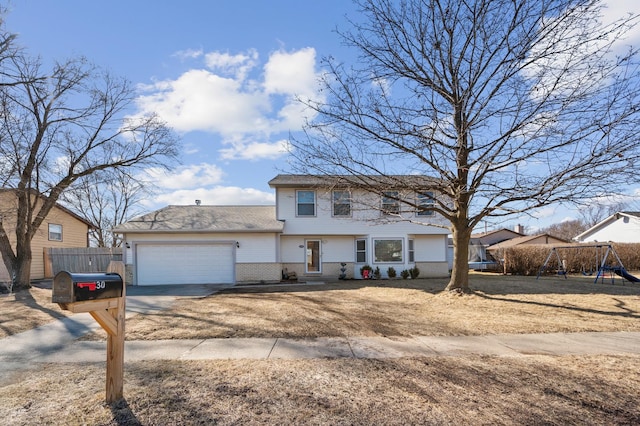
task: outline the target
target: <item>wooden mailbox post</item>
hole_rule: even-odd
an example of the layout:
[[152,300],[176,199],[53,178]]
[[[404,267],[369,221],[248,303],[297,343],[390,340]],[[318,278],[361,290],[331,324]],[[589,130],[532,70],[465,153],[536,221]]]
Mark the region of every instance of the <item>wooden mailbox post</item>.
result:
[[108,273],[92,274],[60,272],[54,277],[52,301],[59,304],[61,308],[75,313],[88,312],[107,333],[106,388],[106,403],[112,403],[123,397],[124,353],[125,331],[126,286],[124,280],[124,264],[120,262],[111,262]]

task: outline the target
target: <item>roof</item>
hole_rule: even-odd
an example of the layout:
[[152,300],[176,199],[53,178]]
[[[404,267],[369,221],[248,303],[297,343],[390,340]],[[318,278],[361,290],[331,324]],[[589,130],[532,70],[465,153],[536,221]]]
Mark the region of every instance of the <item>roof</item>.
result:
[[631,217],[640,218],[640,212],[626,211],[628,212],[618,212],[610,216],[599,222],[595,225],[573,238],[575,241],[580,241],[592,234],[604,228],[613,222],[624,216]]
[[[98,229],[98,226],[90,221],[90,220],[78,214],[61,204],[56,201],[55,207],[85,224],[92,229]],[[18,190],[14,188],[0,188],[0,192],[17,192]],[[45,198],[45,196],[38,194],[39,197]],[[33,190],[32,193],[37,194],[35,190]]]
[[[536,235],[530,235],[513,238],[493,245],[487,248],[490,250],[494,250],[507,248],[516,246],[520,245],[533,244],[548,244],[567,243],[567,241],[563,239],[547,234],[540,234]],[[545,238],[545,243],[533,243],[533,241],[541,238]]]
[[[475,234],[471,234],[471,239],[476,239],[485,244],[491,245],[492,244],[496,244],[503,241],[524,236],[523,234],[506,228],[502,228],[494,230]],[[504,235],[507,234],[508,236]]]
[[289,174],[279,174],[268,182],[270,187],[287,187],[291,188],[310,187],[340,187],[344,188],[353,187],[365,187],[378,186],[382,188],[427,188],[442,182],[434,178],[422,175],[311,175]]
[[213,233],[226,232],[282,232],[284,226],[283,222],[276,220],[275,206],[238,206],[170,205],[161,209],[132,219],[123,224],[116,227],[112,231],[118,233],[147,233],[151,232],[166,233],[178,233],[201,232]]

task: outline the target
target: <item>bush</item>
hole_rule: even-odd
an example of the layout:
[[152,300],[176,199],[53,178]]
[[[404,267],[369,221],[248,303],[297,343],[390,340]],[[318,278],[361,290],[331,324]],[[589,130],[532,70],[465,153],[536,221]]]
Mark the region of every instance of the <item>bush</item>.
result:
[[395,269],[393,267],[389,267],[387,271],[387,274],[389,278],[395,278],[397,274]]
[[381,277],[381,272],[379,268],[380,267],[376,267],[373,273],[375,279],[380,279]]
[[408,278],[410,274],[408,270],[406,270],[406,269],[402,271],[401,274],[402,279],[406,279]]
[[363,273],[365,270],[372,271],[372,267],[367,264],[364,264],[360,269],[360,271],[361,275],[365,275]]
[[[504,273],[519,275],[537,275],[551,252],[544,274],[554,274],[558,272],[558,258],[565,263],[567,272],[575,274],[596,272],[602,261],[609,244],[603,244],[597,249],[595,243],[573,244],[570,249],[563,245],[556,249],[557,257],[551,250],[553,246],[549,245],[533,245],[508,248],[493,253],[494,257],[504,261]],[[626,270],[640,270],[640,244],[620,243],[613,243],[612,246]],[[611,266],[620,266],[616,256],[610,251],[605,264]]]
[[419,269],[416,267],[409,269],[409,273],[412,279],[417,279],[420,273]]

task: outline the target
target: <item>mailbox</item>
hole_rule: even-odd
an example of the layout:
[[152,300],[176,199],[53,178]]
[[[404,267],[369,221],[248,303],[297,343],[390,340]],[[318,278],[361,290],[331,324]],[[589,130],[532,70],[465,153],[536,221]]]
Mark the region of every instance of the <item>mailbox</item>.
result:
[[53,282],[52,299],[52,303],[71,303],[90,300],[122,297],[123,291],[123,281],[121,276],[116,273],[71,273],[66,271],[62,271],[55,275]]

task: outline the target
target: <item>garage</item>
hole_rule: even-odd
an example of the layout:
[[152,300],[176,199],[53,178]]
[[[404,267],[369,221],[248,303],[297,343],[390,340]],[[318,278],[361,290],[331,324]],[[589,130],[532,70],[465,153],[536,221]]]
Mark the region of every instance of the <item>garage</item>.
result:
[[228,283],[235,283],[235,254],[233,242],[181,243],[172,243],[141,243],[136,245],[137,285],[195,284]]

